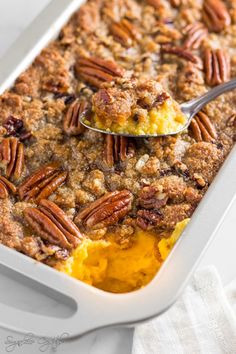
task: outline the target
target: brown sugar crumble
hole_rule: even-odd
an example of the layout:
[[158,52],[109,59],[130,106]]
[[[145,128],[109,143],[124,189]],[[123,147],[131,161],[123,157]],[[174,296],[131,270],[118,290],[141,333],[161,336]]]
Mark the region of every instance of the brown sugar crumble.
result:
[[69,257],[72,250],[85,238],[106,240],[108,234],[113,233],[115,242],[121,247],[128,248],[132,246],[134,229],[152,230],[169,236],[177,223],[191,216],[233,145],[236,134],[236,96],[234,91],[225,94],[209,104],[193,120],[188,130],[179,135],[162,138],[136,139],[108,136],[85,129],[79,122],[81,115],[89,114],[92,108],[109,117],[127,115],[135,100],[129,93],[134,86],[134,82],[143,82],[139,92],[135,92],[139,99],[139,107],[134,118],[140,119],[147,108],[164,102],[166,98],[149,86],[159,83],[179,104],[204,93],[212,87],[236,76],[236,0],[223,1],[219,0],[182,0],[176,1],[158,0],[89,0],[75,13],[54,42],[44,49],[29,68],[19,76],[13,87],[0,96],[0,242],[29,256],[52,266]]

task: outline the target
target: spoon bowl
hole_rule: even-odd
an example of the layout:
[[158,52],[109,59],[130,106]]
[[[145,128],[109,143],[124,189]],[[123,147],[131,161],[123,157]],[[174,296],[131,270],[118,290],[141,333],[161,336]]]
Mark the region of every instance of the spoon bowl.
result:
[[186,118],[186,122],[181,128],[176,131],[174,131],[162,134],[148,134],[134,135],[127,133],[119,133],[101,129],[86,123],[86,117],[81,115],[80,119],[80,123],[87,128],[94,131],[109,135],[116,135],[135,138],[163,137],[168,136],[175,135],[180,133],[187,129],[191,122],[193,117],[207,104],[219,96],[224,93],[232,90],[236,88],[236,78],[215,87],[199,97],[181,104],[180,103],[180,108],[182,112]]

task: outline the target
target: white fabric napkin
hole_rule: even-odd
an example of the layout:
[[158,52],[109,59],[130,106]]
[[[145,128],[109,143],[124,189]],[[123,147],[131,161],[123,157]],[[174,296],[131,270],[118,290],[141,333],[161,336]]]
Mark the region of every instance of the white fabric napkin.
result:
[[214,267],[208,267],[196,272],[190,283],[187,287],[179,300],[165,313],[151,322],[136,327],[134,334],[133,347],[132,354],[223,354],[236,354],[236,279],[224,289],[217,271]]

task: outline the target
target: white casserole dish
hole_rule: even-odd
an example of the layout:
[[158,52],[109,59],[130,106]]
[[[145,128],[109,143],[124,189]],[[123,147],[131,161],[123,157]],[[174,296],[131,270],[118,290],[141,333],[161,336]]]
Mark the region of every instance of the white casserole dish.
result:
[[[215,233],[236,195],[236,148],[234,147],[194,214],[189,224],[161,269],[151,282],[144,288],[131,293],[123,294],[111,294],[92,287],[55,270],[4,246],[0,246],[0,264],[25,276],[33,286],[37,283],[41,285],[46,294],[52,292],[56,298],[60,297],[61,301],[69,303],[73,310],[73,316],[66,318],[55,318],[38,315],[13,308],[0,303],[0,326],[23,333],[33,333],[38,336],[55,337],[62,333],[68,333],[68,338],[76,337],[102,327],[122,325],[131,325],[145,321],[161,314],[173,304],[188,281],[202,255],[213,238]],[[20,73],[29,66],[32,61],[40,51],[51,39],[57,35],[60,29],[67,21],[70,16],[81,4],[82,0],[53,0],[21,36],[0,62],[0,93],[9,88]]]

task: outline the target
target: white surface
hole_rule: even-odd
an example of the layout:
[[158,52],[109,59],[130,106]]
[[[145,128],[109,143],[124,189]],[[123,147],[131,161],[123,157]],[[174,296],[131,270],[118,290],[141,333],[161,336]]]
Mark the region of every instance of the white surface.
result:
[[[236,208],[236,203],[235,203],[217,234],[215,239],[202,260],[201,265],[207,265],[211,264],[215,265],[219,272],[225,285],[236,276],[235,258],[236,242],[235,222]],[[51,0],[42,0],[37,2],[30,0],[9,0],[0,2],[0,57],[18,36],[18,35],[37,14]],[[124,329],[110,329],[101,331],[83,338],[73,343],[67,344],[64,343],[58,347],[57,352],[62,353],[66,352],[69,354],[80,353],[85,354],[89,353],[98,354],[114,354],[118,353],[127,354],[131,352],[132,334],[132,330]],[[27,289],[24,285],[21,285],[13,279],[10,280],[0,273],[0,300],[8,304],[14,304],[16,307],[32,309],[36,312],[40,313],[51,312],[52,314],[63,311],[62,306],[54,301],[43,296],[31,289]],[[27,344],[17,343],[14,353],[28,353],[32,354],[41,352],[37,343]],[[0,329],[0,353],[5,352],[6,346],[4,343],[10,332]],[[16,340],[20,339],[20,335],[12,334]]]
[[235,354],[236,342],[236,319],[235,304],[236,284],[235,280],[229,289],[223,288],[219,275],[214,266],[210,266],[203,269],[196,271],[189,284],[185,289],[182,295],[171,308],[170,310],[154,320],[140,326],[135,329],[132,354],[152,354],[156,353],[158,347],[158,354],[180,353],[207,354]]

